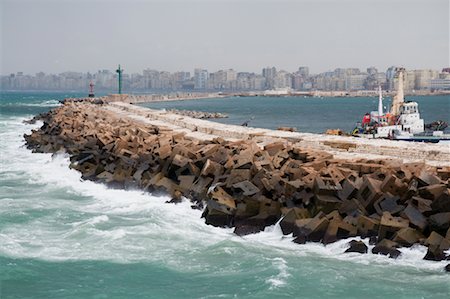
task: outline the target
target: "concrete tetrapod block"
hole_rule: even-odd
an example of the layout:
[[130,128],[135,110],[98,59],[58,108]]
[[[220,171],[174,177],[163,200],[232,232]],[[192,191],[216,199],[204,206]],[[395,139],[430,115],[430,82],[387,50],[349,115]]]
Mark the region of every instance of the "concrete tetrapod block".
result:
[[446,212],[444,213],[439,213],[432,215],[429,217],[429,221],[431,228],[441,231],[447,231],[447,230],[450,226],[450,212]]
[[209,198],[210,196],[211,200],[208,200],[208,209],[211,210],[218,210],[226,214],[234,214],[236,208],[236,204],[234,198],[230,195],[223,189],[222,188],[217,186],[209,193]]
[[318,242],[322,240],[323,238],[329,223],[329,220],[325,217],[320,217],[316,216],[316,217],[309,219],[304,219],[296,220],[295,225],[293,231],[293,236],[305,239],[305,241],[309,241]]
[[365,209],[369,211],[372,210],[374,202],[379,199],[382,195],[381,188],[380,190],[381,183],[382,182],[366,176],[363,180],[363,183],[357,194],[357,198],[360,199],[361,202]]
[[335,195],[337,192],[342,190],[342,186],[332,178],[318,177],[316,177],[314,183],[314,192],[321,195]]
[[385,210],[392,214],[396,214],[404,210],[405,206],[397,204],[400,198],[397,196],[393,196],[390,194],[384,194],[376,201],[375,201],[374,205],[375,211],[381,216]]
[[301,219],[306,219],[311,217],[309,212],[307,209],[294,207],[294,208],[289,209],[289,211],[288,211],[280,222],[280,227],[284,235],[287,235],[293,232],[295,223],[296,220]]
[[448,189],[444,192],[432,202],[431,207],[434,211],[445,212],[450,212],[450,189]]
[[243,191],[243,195],[248,196],[250,196],[260,192],[260,189],[250,182],[251,181],[246,180],[248,181],[244,181],[237,183],[233,184],[233,188],[237,188],[242,190]]
[[[422,187],[418,189],[418,192],[420,196],[427,199],[434,200],[442,196],[447,190],[447,186],[443,184],[436,184],[438,185],[433,185]],[[448,198],[448,193],[447,196]]]
[[426,228],[428,224],[427,220],[419,210],[411,204],[409,204],[403,212],[403,213],[412,225],[418,228],[422,231]]
[[345,252],[346,253],[354,252],[361,253],[363,254],[368,252],[368,248],[366,244],[365,246],[365,242],[353,240],[348,243],[349,247]]
[[251,177],[251,173],[250,169],[232,169],[226,181],[226,186],[227,188],[231,188],[233,184],[238,183],[244,181],[249,181]]
[[424,186],[440,184],[442,183],[441,179],[437,176],[432,174],[424,169],[423,169],[416,175],[415,175],[417,179],[418,179],[420,184]]
[[325,213],[329,213],[335,210],[337,210],[342,202],[341,200],[334,196],[328,195],[321,195],[318,194],[314,195],[316,207],[317,211],[322,211]]
[[394,233],[403,228],[405,228],[409,227],[409,221],[405,219],[400,217],[396,217],[392,216],[389,212],[383,212],[380,223],[378,236],[379,240],[381,240],[385,238],[391,238],[394,234]]
[[427,260],[441,261],[442,260],[447,259],[447,254],[444,252],[447,251],[450,247],[450,241],[439,234],[433,231],[427,239],[425,240],[424,245],[428,246],[428,249],[424,259]]
[[358,190],[355,183],[351,180],[349,179],[345,179],[343,182],[341,190],[338,190],[337,192],[337,196],[342,200],[351,199],[349,198],[355,197]]
[[332,243],[340,239],[347,238],[353,236],[355,236],[357,232],[357,228],[356,227],[341,220],[336,218],[335,218],[330,221],[326,231],[322,240],[323,243],[326,244]]
[[431,206],[433,201],[425,199],[418,196],[413,196],[411,199],[411,204],[413,204],[422,214],[430,212],[433,210]]
[[373,255],[374,254],[381,254],[386,255],[390,258],[397,258],[401,253],[397,248],[399,247],[398,243],[395,242],[387,239],[382,239],[382,240],[378,242],[372,250]]
[[187,194],[190,190],[196,178],[196,176],[192,175],[180,175],[182,176],[178,176],[179,183],[179,187],[183,194]]
[[404,246],[409,247],[419,242],[419,240],[423,238],[424,237],[420,232],[415,229],[411,228],[407,227],[409,228],[403,228],[396,232],[393,238],[393,241]]

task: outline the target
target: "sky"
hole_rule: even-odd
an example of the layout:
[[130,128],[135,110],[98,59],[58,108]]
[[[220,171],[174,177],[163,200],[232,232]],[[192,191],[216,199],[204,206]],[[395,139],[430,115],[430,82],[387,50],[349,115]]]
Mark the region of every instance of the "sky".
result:
[[449,35],[450,29],[450,0],[300,0],[296,1],[272,0],[147,0],[90,0],[0,0],[0,73],[4,75],[21,71],[28,74],[39,72],[56,73],[67,71],[95,72],[100,69],[114,70],[120,62],[126,73],[140,72],[148,68],[173,72],[178,70],[191,71],[195,68],[205,68],[211,71],[232,68],[239,71],[261,72],[262,67],[271,66],[291,72],[297,70],[299,66],[309,66],[312,73],[319,73],[341,67],[355,67],[364,69],[373,65],[383,71],[392,65],[415,69],[431,68],[439,70],[450,65]]

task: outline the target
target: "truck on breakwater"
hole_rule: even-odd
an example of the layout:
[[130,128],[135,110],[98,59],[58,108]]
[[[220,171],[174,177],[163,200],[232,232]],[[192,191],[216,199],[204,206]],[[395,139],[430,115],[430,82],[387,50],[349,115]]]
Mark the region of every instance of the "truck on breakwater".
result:
[[[203,209],[203,216],[207,224],[224,227],[234,227],[235,234],[242,235],[261,231],[278,222],[285,235],[291,235],[295,243],[316,242],[327,244],[340,239],[358,236],[369,239],[375,246],[371,252],[395,258],[401,254],[400,247],[421,244],[428,248],[424,259],[443,260],[447,258],[450,245],[450,153],[448,148],[423,144],[419,152],[401,143],[389,145],[370,140],[347,139],[342,137],[269,130],[219,124],[168,113],[100,99],[83,99],[76,101],[65,101],[63,105],[36,118],[44,122],[42,127],[25,136],[27,146],[37,152],[67,152],[71,158],[71,167],[81,172],[84,179],[100,182],[116,188],[139,188],[154,193],[162,192],[170,194],[175,202],[186,198],[192,201],[193,207]],[[362,241],[354,241],[349,244],[348,252],[367,253],[367,247]],[[406,160],[419,156],[420,162]],[[383,155],[371,157],[368,153]]]

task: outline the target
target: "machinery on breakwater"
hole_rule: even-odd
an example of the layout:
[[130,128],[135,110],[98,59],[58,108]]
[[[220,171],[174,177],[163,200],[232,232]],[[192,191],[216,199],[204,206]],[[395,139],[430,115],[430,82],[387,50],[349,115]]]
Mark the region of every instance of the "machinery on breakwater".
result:
[[[353,130],[352,135],[361,137],[372,138],[382,138],[396,140],[436,143],[442,141],[450,141],[450,135],[445,133],[439,129],[446,128],[441,126],[437,127],[429,126],[427,131],[423,120],[420,116],[418,103],[413,101],[405,101],[404,96],[403,83],[405,69],[399,68],[396,75],[398,79],[398,89],[396,94],[393,98],[390,111],[383,112],[383,104],[381,87],[379,87],[379,97],[378,110],[367,113],[363,117],[362,122],[357,124],[356,128]],[[432,128],[436,128],[436,130],[431,131]]]

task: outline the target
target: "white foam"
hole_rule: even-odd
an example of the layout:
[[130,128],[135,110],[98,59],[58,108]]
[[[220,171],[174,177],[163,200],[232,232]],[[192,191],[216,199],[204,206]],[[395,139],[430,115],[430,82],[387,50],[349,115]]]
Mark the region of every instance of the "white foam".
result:
[[90,181],[83,181],[77,171],[69,169],[69,158],[63,155],[35,154],[23,147],[23,133],[41,124],[29,125],[22,123],[21,118],[7,120],[0,134],[1,164],[0,175],[19,180],[28,180],[28,185],[37,187],[32,194],[23,194],[17,190],[22,197],[13,199],[1,198],[0,213],[29,214],[34,212],[49,211],[48,215],[30,218],[29,222],[5,224],[0,228],[0,254],[8,256],[57,260],[86,259],[124,262],[143,261],[163,261],[166,265],[179,269],[195,269],[206,266],[198,262],[206,254],[219,254],[234,260],[244,253],[252,256],[262,252],[271,261],[272,267],[279,272],[265,280],[273,289],[287,284],[289,276],[289,262],[292,258],[310,256],[314,258],[338,260],[367,265],[372,264],[389,267],[399,266],[436,272],[441,272],[446,262],[424,261],[425,247],[400,248],[402,255],[395,260],[385,256],[370,254],[344,253],[349,240],[342,240],[326,246],[318,243],[299,245],[292,242],[292,236],[283,236],[279,225],[272,226],[257,234],[240,237],[233,234],[231,229],[216,228],[205,224],[200,211],[191,209],[188,200],[176,205],[164,203],[170,198],[164,196],[158,197],[139,191],[114,190]]
[[[363,239],[359,237],[345,239],[326,245],[320,243],[310,242],[303,244],[297,244],[293,242],[292,234],[288,236],[283,235],[278,225],[275,226],[268,227],[262,232],[256,234],[245,236],[244,239],[255,244],[268,246],[280,252],[288,253],[289,255],[304,256],[313,256],[330,259],[345,261],[350,261],[355,263],[368,265],[370,264],[382,266],[402,266],[431,271],[441,271],[449,261],[439,261],[441,262],[422,260],[428,250],[425,246],[417,245],[408,248],[404,247],[399,249],[402,253],[396,260],[383,255],[370,253],[374,246],[369,244],[369,238]],[[368,247],[368,254],[350,253],[345,253],[345,250],[349,247],[348,244],[352,240],[359,240],[364,242]]]
[[286,260],[280,257],[279,257],[271,259],[274,268],[278,270],[278,274],[274,276],[273,276],[266,280],[266,283],[270,284],[270,290],[281,287],[287,284],[287,279],[291,276],[288,271],[288,268]]
[[62,105],[58,100],[45,100],[41,102],[17,102],[3,103],[2,106],[22,106],[27,107],[25,106],[34,107],[54,107]]

